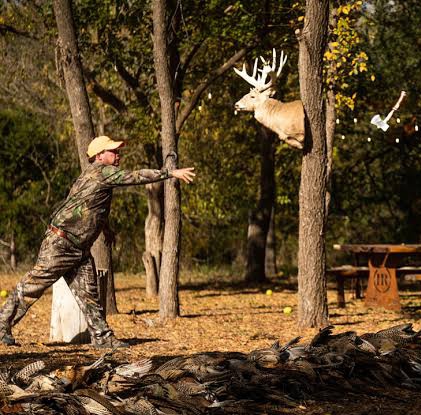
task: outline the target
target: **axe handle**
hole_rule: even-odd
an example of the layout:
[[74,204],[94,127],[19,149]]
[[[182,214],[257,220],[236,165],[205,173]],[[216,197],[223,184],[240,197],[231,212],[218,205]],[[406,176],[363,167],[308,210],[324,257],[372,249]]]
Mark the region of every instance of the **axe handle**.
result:
[[400,96],[398,100],[395,105],[383,121],[387,123],[392,116],[394,112],[398,109],[403,99],[406,95],[406,92],[404,91],[402,91]]

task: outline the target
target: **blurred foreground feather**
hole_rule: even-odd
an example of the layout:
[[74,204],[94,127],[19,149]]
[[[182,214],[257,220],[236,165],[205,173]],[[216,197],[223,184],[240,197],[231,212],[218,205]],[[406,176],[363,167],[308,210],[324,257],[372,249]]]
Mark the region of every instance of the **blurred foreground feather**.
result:
[[295,338],[282,346],[278,341],[267,348],[253,350],[247,354],[240,353],[212,352],[174,358],[155,368],[149,358],[142,358],[134,362],[114,366],[106,360],[111,353],[107,353],[88,366],[67,366],[53,370],[40,361],[35,361],[15,373],[5,372],[0,374],[0,413],[61,414],[138,414],[142,415],[181,414],[189,415],[212,414],[284,414],[293,408],[299,408],[302,401],[317,397],[342,395],[347,392],[382,395],[382,389],[391,386],[421,391],[421,350],[420,331],[414,331],[411,324],[403,324],[373,333],[365,333],[359,336],[353,331],[333,334],[333,326],[324,327],[308,344],[299,344],[300,338]]

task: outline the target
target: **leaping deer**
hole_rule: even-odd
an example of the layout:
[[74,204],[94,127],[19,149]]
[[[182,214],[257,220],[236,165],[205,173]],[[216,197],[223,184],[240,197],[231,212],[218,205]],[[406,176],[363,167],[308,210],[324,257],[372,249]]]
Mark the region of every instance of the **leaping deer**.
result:
[[272,65],[263,58],[260,57],[264,65],[262,69],[258,69],[258,57],[255,61],[252,76],[248,75],[244,63],[242,71],[234,68],[236,73],[254,87],[251,91],[235,103],[235,109],[239,111],[254,111],[254,117],[263,125],[276,133],[280,139],[284,141],[291,146],[297,148],[302,149],[305,135],[304,124],[304,111],[302,103],[300,100],[284,103],[278,100],[271,98],[276,92],[276,82],[288,57],[281,52],[280,62],[278,70],[276,72],[276,52],[273,48],[273,60]]

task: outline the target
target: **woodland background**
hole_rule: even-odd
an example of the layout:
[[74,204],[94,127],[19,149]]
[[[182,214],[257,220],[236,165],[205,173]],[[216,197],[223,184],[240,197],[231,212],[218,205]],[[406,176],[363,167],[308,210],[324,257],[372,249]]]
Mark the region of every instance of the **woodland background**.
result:
[[[421,57],[418,51],[421,45],[421,4],[416,0],[332,2],[341,16],[342,34],[332,38],[325,56],[327,66],[336,61],[337,120],[334,146],[331,202],[326,233],[328,263],[340,261],[332,251],[333,243],[371,242],[420,243],[421,218],[420,134],[417,123],[421,117]],[[60,71],[55,67],[57,32],[51,1],[3,1],[0,7],[0,259],[5,270],[10,270],[10,243],[14,243],[18,267],[32,265],[54,205],[65,197],[69,187],[80,172],[71,117]],[[230,70],[210,83],[200,96],[179,137],[179,166],[195,166],[198,177],[191,186],[182,186],[182,216],[181,265],[185,268],[233,267],[245,273],[248,221],[259,200],[261,170],[260,127],[251,114],[234,114],[234,103],[248,91],[248,86]],[[148,1],[111,1],[77,0],[72,3],[85,78],[96,130],[117,139],[127,139],[122,165],[126,168],[159,168],[160,110],[153,63],[151,6]],[[238,65],[262,55],[268,57],[273,46],[289,55],[278,86],[278,98],[287,101],[299,98],[297,59],[298,45],[294,31],[303,25],[304,3],[295,1],[198,1],[184,0],[169,2],[179,18],[174,36],[184,64],[179,75],[183,80],[180,103],[189,102],[197,86],[207,82],[213,72],[238,50],[246,46],[248,51]],[[298,234],[298,194],[300,175],[301,152],[290,148],[276,139],[274,143],[276,195],[275,202],[275,233],[278,270],[287,275],[296,273]],[[141,272],[147,200],[145,187],[133,187],[115,193],[111,217],[111,226],[116,236],[113,256],[115,271]],[[384,117],[397,99],[403,89],[408,95],[386,134],[369,123],[371,117],[379,112]]]

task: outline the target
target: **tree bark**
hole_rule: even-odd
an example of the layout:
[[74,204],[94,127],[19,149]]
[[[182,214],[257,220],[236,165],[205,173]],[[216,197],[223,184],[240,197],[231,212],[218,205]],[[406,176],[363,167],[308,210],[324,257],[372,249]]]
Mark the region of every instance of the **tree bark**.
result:
[[[175,114],[173,81],[170,74],[169,65],[169,56],[167,40],[166,0],[152,0],[153,24],[153,44],[154,62],[161,107],[162,128],[161,133],[164,165],[171,170],[177,168],[177,141],[175,125]],[[170,318],[176,318],[179,314],[178,284],[180,231],[181,225],[180,196],[180,188],[177,180],[166,180],[164,187],[164,212],[165,224],[163,248],[161,264],[159,297],[160,301],[160,318],[164,320]]]
[[82,71],[71,5],[70,0],[54,0],[54,9],[58,31],[58,51],[59,57],[58,62],[63,73],[67,94],[69,101],[75,131],[76,141],[80,164],[83,171],[89,164],[86,153],[89,143],[95,136],[90,107]]
[[300,205],[299,222],[298,283],[298,322],[301,327],[320,327],[328,323],[328,315],[326,281],[325,271],[326,267],[325,248],[325,228],[326,166],[327,161],[326,148],[326,116],[323,103],[323,83],[322,76],[323,56],[326,44],[329,7],[329,0],[306,0],[306,15],[302,32],[298,33],[299,47],[299,73],[301,97],[304,107],[306,119],[306,139],[303,154],[299,200]]
[[[331,198],[332,177],[333,161],[333,146],[336,127],[336,84],[335,77],[336,71],[333,66],[333,64],[329,64],[328,73],[327,77],[328,81],[326,100],[327,98],[326,109],[326,139],[327,153],[326,190],[326,198],[325,203],[326,213],[325,211],[326,221],[328,220],[328,215]],[[329,28],[331,34],[337,27],[336,9],[332,6],[329,16]],[[332,44],[332,49],[334,48]]]
[[272,210],[274,205],[274,189],[275,185],[274,176],[274,134],[259,124],[258,128],[261,151],[260,188],[259,202],[256,210],[252,211],[249,217],[249,224],[247,240],[247,253],[246,280],[253,283],[260,283],[266,280],[265,265],[266,244]]
[[15,271],[17,266],[16,255],[16,249],[14,232],[12,229],[10,238],[10,242],[6,242],[6,241],[0,239],[0,244],[5,246],[9,249],[9,253],[10,267],[12,271]]
[[164,230],[164,211],[163,200],[164,182],[159,182],[146,185],[148,197],[148,215],[145,222],[145,251],[143,255],[143,260],[146,273],[146,295],[148,298],[157,296],[159,285],[159,277],[161,265],[162,249]]
[[16,254],[16,250],[15,235],[13,229],[11,233],[10,244],[10,264],[12,271],[15,271],[17,267]]
[[[89,164],[86,154],[89,143],[95,136],[91,113],[80,60],[74,23],[70,0],[54,0],[53,4],[58,30],[58,43],[57,48],[58,54],[58,58],[57,62],[63,74],[75,131],[76,142],[81,168],[83,171]],[[95,259],[97,269],[104,269],[108,270],[108,275],[112,277],[112,271],[108,268],[111,264],[110,253],[104,242],[103,234],[95,243],[92,248],[92,253]],[[53,308],[57,313],[75,313],[75,319],[85,323],[79,326],[81,334],[87,326],[85,320],[79,315],[82,313],[74,300],[74,310],[72,311],[59,308]],[[74,333],[73,338],[79,341],[87,341],[86,337],[77,336],[80,333]],[[53,296],[59,297],[61,294],[59,286],[53,292]],[[54,340],[54,333],[51,333],[52,340]]]
[[277,274],[276,255],[276,250],[275,217],[275,201],[272,208],[269,224],[269,229],[267,234],[266,243],[265,268],[266,276],[274,276]]
[[326,185],[325,216],[327,221],[331,197],[332,178],[333,160],[333,148],[334,138],[336,126],[336,111],[335,107],[336,99],[335,92],[333,88],[329,88],[327,94],[326,117],[326,136],[327,158],[326,181]]

